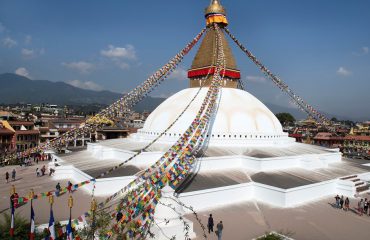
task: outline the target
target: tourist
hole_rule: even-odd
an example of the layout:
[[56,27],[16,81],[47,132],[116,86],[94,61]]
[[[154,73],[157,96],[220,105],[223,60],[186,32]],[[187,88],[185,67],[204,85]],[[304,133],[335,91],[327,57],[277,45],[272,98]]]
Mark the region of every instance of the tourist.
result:
[[207,224],[208,228],[209,233],[212,232],[213,232],[214,222],[212,215],[211,213],[208,219],[208,226]]
[[340,199],[340,209],[343,209],[344,199],[343,194]]
[[72,184],[69,180],[67,184],[67,189],[69,192],[70,194],[72,191]]
[[217,226],[217,230],[216,235],[218,236],[218,240],[221,240],[222,238],[223,224],[221,220],[217,225],[216,228]]
[[369,204],[367,198],[365,198],[364,203],[364,212],[366,216],[367,214],[369,205],[367,204]]
[[49,168],[49,176],[50,176],[55,173],[55,170],[53,168]]
[[363,215],[364,207],[364,202],[362,198],[358,204],[358,212],[361,217]]
[[56,196],[58,197],[60,193],[61,189],[60,183],[58,182],[56,186]]
[[12,174],[12,180],[15,181],[16,175],[16,171],[17,170],[13,169]]
[[336,204],[336,208],[339,208],[340,204],[340,199],[339,195],[337,195],[335,196]]
[[45,165],[43,165],[43,167],[41,169],[42,176],[44,176],[45,175],[46,169]]
[[39,177],[40,175],[39,168],[36,168],[36,176]]
[[9,181],[9,172],[7,172],[5,174],[7,184]]
[[349,204],[350,202],[348,197],[346,197],[344,205],[345,205],[345,206],[344,210],[347,211],[349,210]]

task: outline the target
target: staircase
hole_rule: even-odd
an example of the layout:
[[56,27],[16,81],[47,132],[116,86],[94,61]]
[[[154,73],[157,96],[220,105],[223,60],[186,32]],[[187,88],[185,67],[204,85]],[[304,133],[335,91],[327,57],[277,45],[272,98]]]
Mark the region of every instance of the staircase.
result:
[[338,185],[338,189],[347,191],[351,192],[355,195],[356,193],[356,195],[364,193],[370,191],[370,188],[368,184],[360,179],[358,176],[359,175],[351,175],[349,176],[343,177],[339,179]]

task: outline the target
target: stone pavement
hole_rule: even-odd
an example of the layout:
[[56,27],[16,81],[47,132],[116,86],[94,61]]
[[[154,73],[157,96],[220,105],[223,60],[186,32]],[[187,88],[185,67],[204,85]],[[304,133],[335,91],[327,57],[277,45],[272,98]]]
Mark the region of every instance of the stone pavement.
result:
[[[12,184],[15,185],[17,193],[21,196],[27,196],[32,187],[34,190],[35,194],[48,191],[55,190],[56,183],[60,182],[62,187],[66,186],[68,179],[60,181],[56,181],[51,177],[47,175],[40,177],[36,177],[36,167],[41,168],[44,164],[48,169],[48,161],[40,161],[39,164],[27,167],[13,166],[0,167],[0,174],[1,178],[0,183],[0,213],[6,212],[10,213],[9,206],[9,196]],[[73,218],[77,217],[89,209],[91,198],[90,193],[81,188],[74,192],[72,195],[74,199],[74,205],[72,213]],[[36,224],[48,223],[50,210],[47,197],[43,199],[33,201],[34,209],[36,217],[35,218]],[[67,220],[69,216],[68,201],[68,193],[67,193],[55,199],[55,202],[53,207],[55,220],[58,221]],[[16,213],[19,214],[27,219],[30,217],[30,204],[25,205],[16,209]],[[16,181],[7,183],[5,179],[5,173],[7,170],[10,174],[14,167],[17,173],[16,176]],[[102,198],[97,198],[98,202],[104,199]],[[59,171],[57,167],[55,171]]]
[[[272,231],[290,233],[293,239],[302,240],[362,240],[366,240],[370,239],[370,216],[358,216],[354,208],[357,205],[358,199],[350,199],[351,210],[347,212],[333,207],[334,200],[334,196],[332,197],[323,199],[301,206],[293,208],[277,208],[265,204],[253,202],[247,202],[225,207],[198,213],[203,224],[206,226],[209,214],[212,213],[216,225],[221,219],[224,225],[223,240],[243,240],[252,239]],[[197,240],[202,239],[202,231],[194,216],[191,214],[185,216],[194,222],[194,226],[197,236]],[[215,233],[211,233],[207,239],[213,240],[217,239]],[[369,198],[370,194],[362,196]]]

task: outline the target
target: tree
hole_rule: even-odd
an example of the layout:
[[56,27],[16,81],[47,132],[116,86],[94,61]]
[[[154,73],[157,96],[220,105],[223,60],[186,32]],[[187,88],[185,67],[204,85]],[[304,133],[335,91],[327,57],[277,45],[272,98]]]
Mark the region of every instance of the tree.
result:
[[335,117],[334,117],[330,119],[332,120],[330,121],[334,122],[338,122],[338,119]]
[[282,125],[285,125],[293,123],[296,121],[294,117],[289,113],[288,113],[282,112],[284,113],[277,113],[276,116]]

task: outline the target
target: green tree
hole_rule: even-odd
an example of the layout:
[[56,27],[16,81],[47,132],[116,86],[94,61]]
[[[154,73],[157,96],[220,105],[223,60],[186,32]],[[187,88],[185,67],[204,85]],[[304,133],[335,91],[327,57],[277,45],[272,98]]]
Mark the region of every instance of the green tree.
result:
[[8,213],[4,213],[2,216],[0,223],[0,239],[5,240],[9,239],[16,240],[21,240],[28,239],[29,237],[29,230],[30,224],[29,226],[29,221],[21,217],[17,214],[15,215],[14,222],[15,226],[14,233],[14,238],[10,238],[10,233],[11,215]]
[[289,113],[284,112],[282,113],[277,113],[276,116],[282,125],[285,125],[293,123],[296,121],[294,117]]

